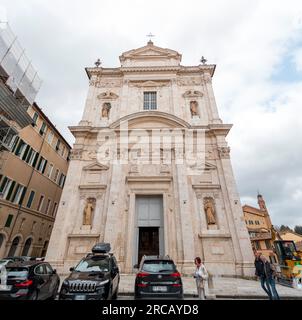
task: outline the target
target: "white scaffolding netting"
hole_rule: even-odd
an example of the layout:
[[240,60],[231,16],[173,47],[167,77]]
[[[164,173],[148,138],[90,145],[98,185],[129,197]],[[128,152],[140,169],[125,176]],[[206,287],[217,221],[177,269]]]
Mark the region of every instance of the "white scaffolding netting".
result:
[[18,89],[20,92],[31,105],[34,101],[36,96],[40,88],[42,82],[29,60],[25,54],[24,50],[19,43],[16,37],[12,31],[7,23],[0,23],[0,63],[2,76],[7,78],[6,83],[15,93]]

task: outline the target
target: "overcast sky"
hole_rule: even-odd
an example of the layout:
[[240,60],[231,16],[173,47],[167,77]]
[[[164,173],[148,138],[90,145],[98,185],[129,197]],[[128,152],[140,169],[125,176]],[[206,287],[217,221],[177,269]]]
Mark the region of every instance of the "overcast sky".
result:
[[36,101],[70,143],[74,140],[67,127],[78,123],[81,119],[88,87],[88,82],[84,67],[92,65],[99,56],[105,68],[119,66],[118,57],[122,52],[145,45],[147,40],[146,36],[150,31],[157,36],[153,40],[155,45],[176,50],[183,54],[182,65],[197,65],[202,55],[217,66],[213,83],[220,115],[224,122],[235,124],[228,138],[231,149],[233,167],[243,204],[256,205],[257,189],[264,196],[274,224],[302,225],[302,39],[302,0],[283,1],[279,0],[221,0],[144,1],[58,0],[1,0],[0,19],[8,22],[43,80],[42,86]]

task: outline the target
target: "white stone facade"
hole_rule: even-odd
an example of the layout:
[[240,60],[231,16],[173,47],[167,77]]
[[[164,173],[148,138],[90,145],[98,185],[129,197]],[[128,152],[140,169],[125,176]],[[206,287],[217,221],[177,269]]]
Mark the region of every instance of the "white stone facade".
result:
[[[219,117],[211,82],[216,65],[180,66],[181,55],[173,50],[159,48],[150,41],[144,47],[126,52],[120,56],[121,66],[117,68],[106,68],[98,67],[86,69],[90,82],[83,118],[78,125],[70,128],[76,139],[72,153],[67,177],[46,258],[62,273],[66,273],[97,242],[110,242],[117,258],[122,272],[131,273],[138,257],[139,231],[137,201],[138,197],[156,195],[162,198],[162,215],[160,226],[159,249],[161,253],[170,255],[183,273],[191,273],[195,256],[201,256],[211,273],[244,276],[253,275],[253,255],[230,160],[230,151],[225,139],[232,125],[223,124]],[[196,163],[178,162],[179,154],[190,144],[196,148],[200,148],[201,152]],[[192,143],[172,138],[169,153],[161,143],[175,132],[181,136],[190,131],[193,135]],[[156,110],[144,110],[144,92],[156,92]],[[85,205],[90,198],[95,199],[91,223],[82,225]],[[205,200],[209,198],[214,209],[215,223],[208,224],[205,206]],[[160,138],[159,142],[150,144],[150,132],[156,132]],[[150,163],[150,153],[158,160]],[[152,227],[152,218],[148,217],[148,225]],[[193,103],[196,108],[193,114],[190,107]],[[197,130],[201,131],[201,141],[197,136]],[[118,140],[116,149],[111,147]],[[112,161],[114,155],[119,161]],[[109,113],[104,109],[109,105]]]

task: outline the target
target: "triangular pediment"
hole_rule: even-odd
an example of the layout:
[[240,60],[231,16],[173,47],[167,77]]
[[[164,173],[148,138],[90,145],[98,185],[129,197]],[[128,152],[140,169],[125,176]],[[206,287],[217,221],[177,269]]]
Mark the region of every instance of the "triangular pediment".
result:
[[102,171],[107,170],[110,168],[107,166],[99,163],[99,162],[95,162],[91,164],[84,167],[83,170],[88,171]]
[[160,59],[169,60],[171,59],[176,61],[174,62],[180,63],[181,59],[181,54],[180,54],[176,51],[170,49],[158,47],[154,45],[153,44],[153,43],[149,41],[147,45],[140,48],[131,50],[123,53],[120,57],[120,60],[122,64],[126,61],[141,60],[156,60]]

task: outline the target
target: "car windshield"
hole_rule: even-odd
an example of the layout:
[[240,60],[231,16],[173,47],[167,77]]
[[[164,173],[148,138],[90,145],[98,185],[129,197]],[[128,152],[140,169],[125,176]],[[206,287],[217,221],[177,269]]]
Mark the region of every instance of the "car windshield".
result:
[[292,253],[296,251],[295,248],[294,244],[291,242],[284,242],[284,248],[286,253]]
[[169,261],[165,260],[167,261],[145,261],[142,268],[142,271],[157,273],[158,272],[174,272],[176,271],[176,267],[173,261]]
[[108,272],[109,270],[109,259],[108,257],[100,256],[93,256],[95,257],[86,258],[80,261],[80,263],[75,267],[75,271],[82,272]]
[[27,268],[13,267],[6,267],[8,277],[12,278],[25,279],[27,278],[28,274],[28,270]]

